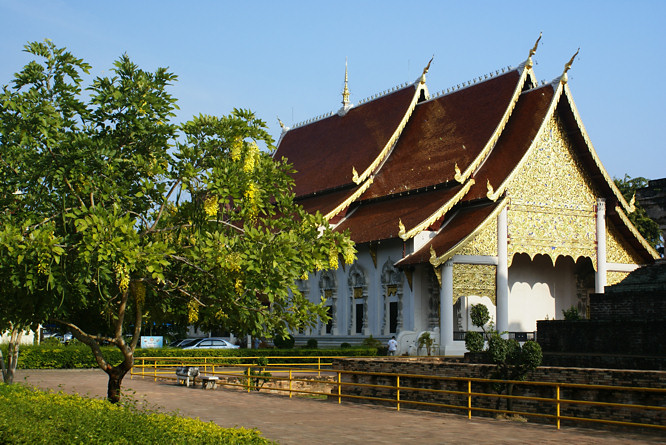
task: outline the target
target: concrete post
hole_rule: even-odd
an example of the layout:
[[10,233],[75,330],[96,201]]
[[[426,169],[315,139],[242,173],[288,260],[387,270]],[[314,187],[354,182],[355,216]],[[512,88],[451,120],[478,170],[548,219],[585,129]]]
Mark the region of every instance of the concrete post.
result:
[[606,284],[607,267],[606,260],[606,223],[605,219],[606,215],[604,198],[598,198],[597,201],[596,217],[597,259],[597,271],[595,279],[595,293],[604,293],[604,289]]
[[[508,226],[507,207],[504,207],[498,216],[497,221],[497,247],[498,261],[496,273],[496,325],[498,333],[508,331],[509,308],[508,304],[509,294],[508,271]],[[509,336],[506,333],[504,337]]]

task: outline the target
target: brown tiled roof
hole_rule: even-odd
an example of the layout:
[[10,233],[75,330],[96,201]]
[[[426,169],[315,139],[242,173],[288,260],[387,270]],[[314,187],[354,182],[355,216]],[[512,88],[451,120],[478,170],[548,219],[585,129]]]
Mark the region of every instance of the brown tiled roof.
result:
[[418,104],[392,153],[375,178],[373,184],[363,196],[363,199],[379,197],[453,180],[456,162],[462,171],[477,157],[493,134],[508,108],[521,76],[519,71],[514,70],[505,74],[438,98]]
[[452,212],[448,218],[444,221],[442,230],[429,242],[416,252],[399,261],[396,265],[401,266],[424,263],[428,263],[430,258],[430,247],[433,247],[438,257],[447,253],[468,236],[481,224],[485,221],[500,204],[499,200],[498,202],[486,202],[485,204],[461,208],[457,212]]
[[290,130],[283,136],[275,155],[276,159],[287,158],[293,165],[296,171],[294,175],[296,196],[302,196],[352,183],[352,167],[360,174],[373,162],[384,148],[406,114],[417,90],[413,84],[397,91],[350,109],[345,116],[334,115],[313,123]]
[[313,196],[303,199],[297,199],[296,202],[303,207],[306,212],[314,214],[318,211],[324,216],[341,204],[357,190],[358,186],[350,188],[347,188],[333,192]]
[[480,169],[474,176],[475,184],[463,200],[472,200],[486,197],[488,180],[495,190],[505,181],[527,152],[543,123],[554,95],[554,90],[551,84],[540,88],[530,90],[522,93],[509,120],[496,145]]
[[407,231],[426,219],[452,198],[462,186],[457,185],[448,189],[435,190],[412,195],[406,195],[386,200],[360,204],[335,230],[339,231],[350,230],[352,240],[356,243],[362,243],[387,239],[398,237],[399,227],[399,220],[401,220]]

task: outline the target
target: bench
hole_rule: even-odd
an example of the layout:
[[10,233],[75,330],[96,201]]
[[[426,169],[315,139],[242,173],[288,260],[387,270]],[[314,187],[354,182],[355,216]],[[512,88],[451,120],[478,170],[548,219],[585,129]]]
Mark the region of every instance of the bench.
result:
[[177,384],[181,384],[179,383],[183,380],[188,388],[190,384],[190,378],[194,387],[196,381],[196,377],[199,376],[199,368],[190,366],[176,367]]
[[200,379],[202,383],[202,389],[216,389],[219,378],[216,376],[201,376]]

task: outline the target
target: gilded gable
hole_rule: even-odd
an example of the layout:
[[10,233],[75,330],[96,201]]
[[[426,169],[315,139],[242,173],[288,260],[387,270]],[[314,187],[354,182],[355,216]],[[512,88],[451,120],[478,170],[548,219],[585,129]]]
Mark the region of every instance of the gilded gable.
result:
[[572,148],[572,143],[568,136],[560,119],[555,115],[546,124],[537,137],[536,146],[532,149],[507,188],[507,194],[511,200],[508,213],[509,258],[520,252],[527,253],[532,258],[537,254],[549,254],[554,264],[558,256],[569,256],[576,260],[580,257],[589,257],[596,263],[596,226],[595,213],[596,195],[590,180],[585,176],[584,171]]

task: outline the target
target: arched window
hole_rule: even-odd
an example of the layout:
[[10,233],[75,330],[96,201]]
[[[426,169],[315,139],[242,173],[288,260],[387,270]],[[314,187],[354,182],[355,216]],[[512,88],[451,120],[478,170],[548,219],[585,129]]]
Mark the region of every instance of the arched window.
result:
[[320,326],[320,335],[329,334],[334,334],[337,329],[337,289],[335,271],[326,270],[321,272],[319,283],[320,293],[326,300],[328,315],[331,317],[328,322]]
[[350,313],[348,329],[349,335],[360,334],[366,335],[368,331],[368,289],[365,271],[355,262],[349,270],[348,280],[350,300]]
[[399,333],[402,328],[403,324],[402,304],[403,290],[403,272],[394,267],[394,261],[389,257],[382,267],[381,281],[384,300],[384,315],[382,325],[382,333],[386,335]]

